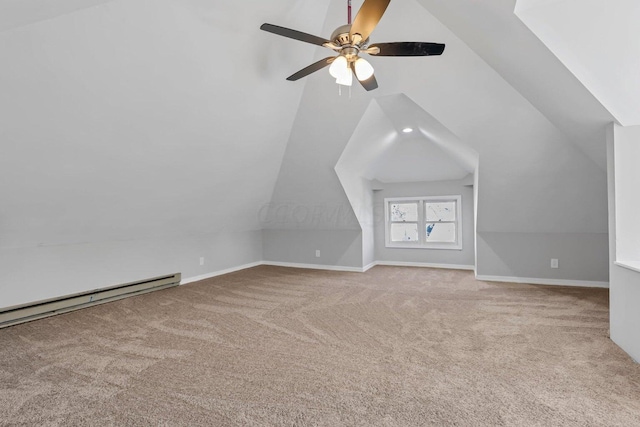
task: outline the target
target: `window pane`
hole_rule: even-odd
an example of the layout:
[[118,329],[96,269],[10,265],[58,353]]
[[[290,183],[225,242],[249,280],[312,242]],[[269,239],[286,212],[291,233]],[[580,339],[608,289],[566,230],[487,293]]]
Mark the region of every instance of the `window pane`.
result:
[[418,224],[411,224],[395,223],[390,225],[390,240],[393,242],[418,242]]
[[456,227],[455,223],[428,223],[426,226],[426,242],[439,242],[456,243]]
[[428,222],[443,221],[456,221],[456,204],[455,200],[450,202],[425,202],[426,212],[426,219]]
[[393,203],[390,205],[391,209],[391,221],[418,221],[418,203]]

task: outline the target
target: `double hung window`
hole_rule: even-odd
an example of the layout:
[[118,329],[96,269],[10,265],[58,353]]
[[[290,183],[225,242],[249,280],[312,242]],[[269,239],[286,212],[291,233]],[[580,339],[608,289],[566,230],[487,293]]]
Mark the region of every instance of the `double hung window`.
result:
[[396,248],[462,249],[461,237],[462,233],[461,218],[461,196],[418,197],[404,198],[388,198],[384,199],[385,206],[386,246]]

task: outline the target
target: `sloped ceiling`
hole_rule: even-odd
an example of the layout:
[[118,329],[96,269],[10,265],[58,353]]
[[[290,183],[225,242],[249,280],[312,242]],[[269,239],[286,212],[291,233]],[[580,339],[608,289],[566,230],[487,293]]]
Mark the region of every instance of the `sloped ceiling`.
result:
[[[544,2],[528,0],[518,0],[516,10],[516,14],[531,30],[612,114],[621,125],[628,126],[640,125],[640,81],[638,77],[640,70],[640,30],[637,25],[640,20],[640,3],[636,0],[621,0],[606,2],[599,0],[551,0]],[[579,19],[574,18],[579,14]]]
[[54,1],[46,0],[3,0],[0,4],[0,32],[46,20],[52,19],[84,9],[109,2],[114,0],[58,0]]
[[[451,180],[460,179],[476,171],[478,164],[478,154],[405,94],[399,94],[380,97],[376,100],[394,128],[396,144],[392,144],[387,151],[378,157],[378,161],[369,165],[366,175],[383,182],[405,182]],[[411,133],[404,133],[405,128],[414,129]]]
[[461,165],[438,146],[432,143],[422,135],[417,135],[395,142],[384,155],[377,158],[375,162],[369,165],[367,175],[376,180],[385,183],[432,181],[452,180],[461,179],[469,174]]
[[[0,158],[0,247],[33,246],[116,239],[133,239],[162,234],[193,234],[223,230],[261,229],[258,213],[265,204],[330,208],[349,205],[333,169],[372,98],[406,92],[417,104],[479,153],[484,171],[480,182],[488,189],[480,205],[484,229],[534,231],[606,228],[606,213],[598,210],[606,188],[590,168],[603,167],[604,149],[598,135],[610,115],[513,14],[514,1],[434,0],[393,1],[371,41],[434,41],[448,44],[442,58],[371,58],[381,88],[369,94],[356,86],[339,96],[334,82],[324,71],[292,84],[285,77],[331,52],[323,49],[259,31],[259,25],[265,21],[326,37],[346,20],[346,1],[291,0],[230,2],[197,0],[121,0],[88,2],[27,0],[33,3],[4,2],[0,54],[6,60],[0,70],[0,113],[4,119],[0,132],[3,154]],[[309,224],[277,224],[283,228],[359,228],[352,215]],[[568,214],[559,220],[540,204],[558,203]],[[583,185],[584,179],[594,181],[590,189]]]
[[[606,170],[606,155],[604,145],[604,126],[614,120],[612,116],[570,71],[562,63],[526,26],[514,13],[516,0],[486,1],[462,0],[417,0],[453,32],[490,66],[499,73],[501,77],[523,96],[577,147],[588,155],[602,170]],[[568,19],[579,20],[577,14]],[[604,28],[596,33],[606,32]]]
[[[589,132],[602,132],[603,137],[593,154],[588,149],[590,143],[577,138],[585,131],[577,125],[568,126],[559,118],[549,119],[550,111],[537,107],[463,40],[431,12],[432,5],[424,1],[392,2],[372,37],[372,42],[409,40],[444,42],[447,46],[443,56],[424,58],[371,58],[381,88],[369,94],[355,85],[350,96],[338,96],[336,84],[325,72],[319,72],[306,79],[304,93],[287,147],[272,201],[276,207],[281,204],[331,208],[348,202],[333,169],[362,116],[371,98],[404,92],[423,109],[480,155],[480,184],[478,230],[483,231],[555,232],[606,231],[606,177],[599,165],[601,148],[604,155],[604,117],[601,129],[592,123]],[[343,22],[343,0],[331,1],[328,17],[322,35],[330,33]],[[327,228],[348,225],[331,223],[298,224],[293,221],[282,228],[308,227]],[[508,33],[509,25],[503,32],[496,30],[486,49],[502,50],[499,35]],[[483,14],[506,13],[502,1],[499,6],[485,6]],[[534,89],[556,72],[554,67],[543,77],[533,77]],[[453,10],[461,13],[450,18],[455,22],[467,19],[470,11]],[[597,102],[586,105],[585,110],[602,108]],[[469,1],[453,1],[456,5],[487,3]],[[315,59],[326,56],[326,52],[318,47]],[[539,40],[531,36],[537,50],[543,49]],[[506,44],[507,52],[517,51],[518,46]],[[560,65],[560,76],[572,76]],[[583,97],[585,89],[578,84],[579,98]],[[516,16],[512,21],[526,29]],[[357,226],[355,220],[347,224]]]
[[1,140],[0,173],[0,247],[22,247],[137,238],[165,235],[187,235],[220,230],[259,230],[258,208],[269,201],[303,88],[287,84],[283,78],[291,60],[310,62],[314,52],[300,43],[279,44],[258,29],[263,21],[276,19],[284,25],[320,32],[328,3],[308,0],[222,2],[155,0],[121,0],[106,2],[40,1],[2,2],[4,32],[0,33],[0,90]]
[[[477,153],[472,153],[450,132],[404,94],[399,94],[376,98],[392,128],[381,134],[392,132],[394,136],[393,143],[385,145],[373,160],[368,163],[361,176],[386,183],[453,180],[461,179],[474,172],[477,165]],[[368,147],[373,141],[360,142],[355,141],[356,133],[348,145],[357,144],[362,152],[357,156],[364,158],[364,151],[371,151]],[[403,133],[405,126],[412,129],[412,133]],[[360,124],[366,126],[372,126],[371,120]]]

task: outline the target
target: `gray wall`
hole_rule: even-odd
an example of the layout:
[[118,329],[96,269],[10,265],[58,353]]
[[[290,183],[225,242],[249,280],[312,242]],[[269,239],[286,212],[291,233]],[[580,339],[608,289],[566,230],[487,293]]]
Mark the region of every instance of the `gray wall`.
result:
[[[300,264],[313,264],[317,265],[362,268],[363,264],[362,232],[358,230],[308,230],[264,229],[263,234],[263,259],[267,261]],[[315,250],[320,250],[321,256],[316,258]]]
[[[262,231],[237,232],[206,234],[198,236],[180,236],[94,243],[11,248],[0,248],[0,271],[4,272],[0,285],[0,307],[6,307],[163,275],[181,272],[184,279],[260,261],[262,257]],[[200,256],[205,258],[204,265],[200,266]]]
[[[473,187],[465,185],[463,179],[454,181],[421,182],[407,183],[388,183],[382,184],[383,189],[374,192],[375,237],[376,261],[383,261],[425,263],[472,266],[475,262],[474,255],[474,216]],[[409,249],[399,248],[385,248],[385,241],[384,198],[454,195],[462,195],[462,211],[463,223],[462,250]]]
[[[505,232],[478,232],[477,239],[478,262],[477,269],[478,276],[494,276],[541,279],[552,279],[594,282],[608,282],[608,233],[527,233]],[[559,259],[559,269],[551,269],[550,263],[552,258]]]

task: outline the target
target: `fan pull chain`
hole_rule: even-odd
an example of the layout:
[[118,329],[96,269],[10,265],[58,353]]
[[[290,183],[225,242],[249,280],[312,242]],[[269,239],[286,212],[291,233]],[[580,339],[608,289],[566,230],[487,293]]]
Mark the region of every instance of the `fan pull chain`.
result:
[[[353,98],[352,97],[352,87],[350,86],[349,85],[348,94],[349,99]],[[343,85],[338,84],[338,93],[341,98],[342,94],[342,90],[341,92],[342,86]]]

